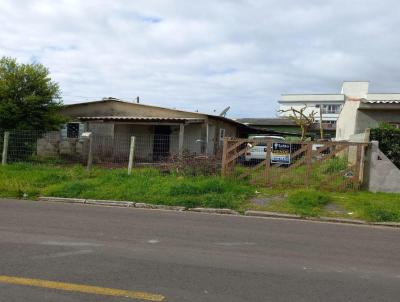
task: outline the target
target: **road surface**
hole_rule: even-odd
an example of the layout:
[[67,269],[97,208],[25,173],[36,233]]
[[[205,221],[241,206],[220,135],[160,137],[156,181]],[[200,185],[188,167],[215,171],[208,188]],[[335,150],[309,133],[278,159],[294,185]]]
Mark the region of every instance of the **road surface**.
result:
[[213,301],[217,302],[256,301],[400,301],[400,230],[391,228],[345,225],[302,221],[214,215],[194,213],[80,205],[14,200],[0,200],[0,301],[61,302],[80,301]]

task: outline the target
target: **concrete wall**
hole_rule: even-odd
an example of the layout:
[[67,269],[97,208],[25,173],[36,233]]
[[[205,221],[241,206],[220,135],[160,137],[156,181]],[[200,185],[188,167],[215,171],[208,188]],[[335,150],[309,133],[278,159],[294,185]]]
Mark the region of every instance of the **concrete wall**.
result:
[[[225,137],[238,137],[238,128],[234,125],[230,123],[221,120],[210,118],[208,120],[208,124],[210,125],[209,130],[214,130],[214,135],[209,134],[209,140],[208,145],[213,144],[213,147],[207,147],[213,149],[214,153],[215,154],[220,153],[223,147],[223,140],[220,136],[220,131],[221,129],[225,129]],[[205,128],[204,131],[202,132],[205,132]]]
[[373,128],[378,127],[380,123],[385,122],[393,122],[400,123],[400,108],[396,110],[368,110],[358,109],[357,122],[355,133],[363,132],[367,128]]
[[341,94],[351,98],[358,98],[356,99],[363,98],[367,98],[369,87],[369,82],[367,81],[347,81],[343,82],[342,87]]
[[367,153],[367,160],[365,165],[364,174],[364,184],[365,188],[372,192],[383,192],[400,193],[400,170],[388,159],[384,153],[379,150],[379,145],[377,141],[373,141]]
[[336,141],[345,140],[349,140],[350,136],[356,133],[356,129],[358,109],[360,105],[360,100],[346,100],[341,112],[337,121],[336,136]]
[[134,136],[136,137],[135,148],[135,156],[136,160],[143,161],[151,161],[153,158],[154,129],[154,125],[145,125],[123,124],[114,124],[114,156],[118,157],[122,159],[125,158],[127,159],[129,155],[130,143],[131,137]]

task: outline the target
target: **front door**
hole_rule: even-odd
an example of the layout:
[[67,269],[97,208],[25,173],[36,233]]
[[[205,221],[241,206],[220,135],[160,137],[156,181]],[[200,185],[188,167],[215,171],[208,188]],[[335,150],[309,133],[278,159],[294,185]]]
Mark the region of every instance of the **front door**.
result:
[[155,126],[154,131],[153,152],[153,160],[156,161],[160,161],[167,158],[169,156],[170,146],[170,138],[171,130],[170,126]]

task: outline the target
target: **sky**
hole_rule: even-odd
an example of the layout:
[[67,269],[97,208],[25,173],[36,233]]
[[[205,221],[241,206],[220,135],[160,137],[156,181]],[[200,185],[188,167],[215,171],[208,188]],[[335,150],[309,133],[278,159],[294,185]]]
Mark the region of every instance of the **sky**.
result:
[[53,80],[60,84],[64,103],[68,104],[110,97],[132,100],[139,96],[142,103],[187,110],[218,114],[227,106],[231,107],[227,117],[273,117],[277,115],[278,101],[282,93],[339,93],[342,80],[370,80],[370,92],[400,92],[400,0],[342,0],[332,1],[310,0],[205,0],[199,1],[177,0],[113,0],[109,1],[75,0],[0,0],[0,56],[12,56],[22,63],[39,62],[49,68]]

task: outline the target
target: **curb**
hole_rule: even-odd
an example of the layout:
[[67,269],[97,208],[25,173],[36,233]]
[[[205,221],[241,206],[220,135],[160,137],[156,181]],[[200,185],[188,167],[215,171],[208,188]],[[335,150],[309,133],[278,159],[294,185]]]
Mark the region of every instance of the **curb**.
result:
[[240,214],[236,211],[230,209],[222,208],[202,208],[199,207],[195,208],[189,208],[188,211],[205,213],[213,214],[211,213],[218,214],[225,214],[234,215],[238,215]]
[[103,200],[98,200],[90,199],[86,199],[85,202],[85,204],[96,205],[115,206],[124,207],[133,207],[135,206],[135,202],[123,201]]
[[68,198],[50,197],[39,197],[39,201],[59,202],[68,203],[76,203],[83,204],[87,201],[84,199]]
[[290,214],[285,214],[273,212],[263,211],[259,211],[247,210],[249,211],[245,211],[244,215],[246,216],[261,217],[271,217],[280,218],[299,219],[304,219],[304,218],[298,215]]
[[67,198],[53,197],[39,197],[38,200],[41,201],[54,202],[73,203],[93,205],[107,206],[126,207],[132,207],[146,209],[160,209],[164,210],[183,211],[187,208],[180,206],[155,205],[154,204],[140,203],[129,201],[108,200],[86,199]]
[[127,207],[145,209],[153,209],[177,211],[179,212],[184,211],[197,212],[201,213],[230,215],[271,218],[293,219],[307,221],[328,222],[345,224],[360,225],[400,228],[400,223],[392,222],[369,222],[361,220],[329,217],[321,216],[323,217],[305,217],[298,215],[264,211],[257,211],[251,210],[245,211],[243,215],[236,211],[225,208],[205,208],[201,207],[193,208],[188,208],[180,206],[156,205],[152,204],[128,201],[105,200],[70,198],[54,197],[39,197],[38,200],[39,201],[69,203],[106,206]]

